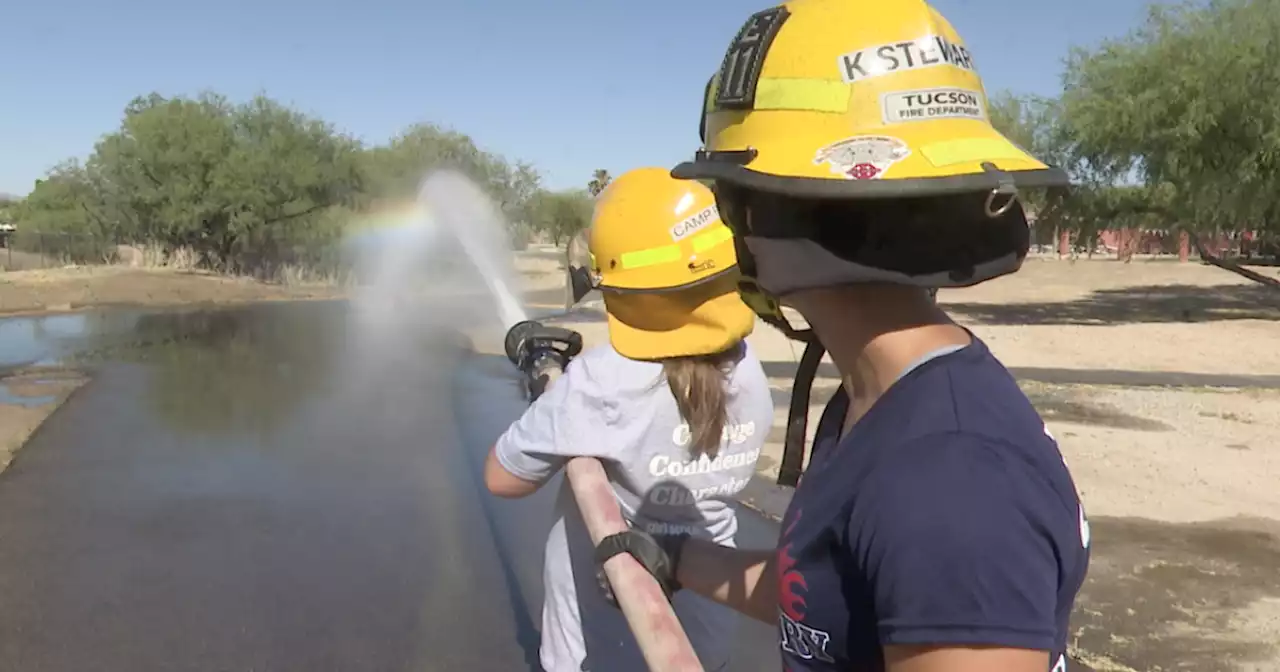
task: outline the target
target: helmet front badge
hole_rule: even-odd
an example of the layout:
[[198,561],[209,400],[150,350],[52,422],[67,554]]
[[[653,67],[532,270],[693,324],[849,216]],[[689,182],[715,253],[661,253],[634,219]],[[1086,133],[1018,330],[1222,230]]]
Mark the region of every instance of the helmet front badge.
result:
[[839,141],[820,149],[815,153],[814,164],[828,163],[832,173],[854,180],[880,179],[892,165],[911,155],[911,151],[907,144],[900,139],[887,136],[859,136]]

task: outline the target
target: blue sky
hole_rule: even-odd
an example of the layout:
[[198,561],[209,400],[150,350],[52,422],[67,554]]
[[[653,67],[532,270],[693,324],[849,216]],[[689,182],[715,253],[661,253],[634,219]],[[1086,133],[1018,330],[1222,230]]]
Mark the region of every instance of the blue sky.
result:
[[[469,0],[447,3],[430,0],[319,1],[315,0],[114,0],[38,0],[12,3],[3,11],[5,31],[0,51],[0,192],[27,194],[36,178],[61,159],[87,156],[97,138],[117,128],[124,106],[133,96],[153,91],[168,95],[193,94],[209,88],[241,100],[261,92],[323,118],[369,143],[380,143],[414,122],[433,121],[471,135],[482,148],[535,163],[553,188],[583,185],[597,166],[616,173],[642,165],[671,165],[688,156],[697,145],[697,112],[704,85],[736,30],[750,13],[771,4],[768,0]],[[933,0],[936,7],[954,23],[972,51],[988,89],[1053,94],[1059,89],[1062,60],[1070,47],[1124,34],[1141,20],[1147,0]]]

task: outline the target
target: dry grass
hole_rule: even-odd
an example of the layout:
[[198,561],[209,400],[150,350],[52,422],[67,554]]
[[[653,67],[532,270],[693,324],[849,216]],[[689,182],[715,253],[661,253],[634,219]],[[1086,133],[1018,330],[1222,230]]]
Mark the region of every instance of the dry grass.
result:
[[[69,269],[108,269],[117,268],[198,272],[202,271],[200,255],[192,247],[186,246],[171,248],[155,245],[119,245],[99,263],[64,263],[58,257],[14,250],[0,250],[0,267],[9,272],[23,272],[46,271],[50,277],[56,277],[58,272],[65,272]],[[286,264],[273,274],[269,281],[284,285],[299,286],[341,286],[347,283],[346,277],[328,270],[317,270],[304,265]]]
[[[335,297],[349,293],[360,283],[354,273],[340,273],[297,265],[284,265],[265,282],[258,278],[217,273],[198,268],[198,256],[190,247],[167,250],[157,247],[120,246],[112,264],[46,266],[0,274],[0,314],[74,310],[104,305],[168,306],[197,303],[206,304]],[[547,245],[514,255],[513,264],[524,290],[536,290],[559,286],[563,283],[562,253]],[[475,280],[455,270],[432,269],[428,264],[416,280],[433,293],[447,293],[464,288],[474,289]]]
[[289,285],[264,283],[249,278],[225,276],[203,271],[185,271],[166,268],[132,268],[117,266],[105,266],[23,271],[0,274],[0,314],[68,311],[103,306],[173,306],[199,304],[230,304],[260,301],[339,297],[343,290],[329,285]]
[[302,265],[286,264],[276,272],[272,282],[289,287],[330,287],[348,289],[355,284],[353,276],[349,275],[338,274],[331,271],[319,271]]
[[[141,246],[136,248],[140,253],[140,266],[146,268],[164,268],[174,270],[194,270],[198,268],[199,262],[199,256],[193,248],[185,246],[170,250],[157,246]],[[119,263],[131,265],[128,259],[118,255]]]

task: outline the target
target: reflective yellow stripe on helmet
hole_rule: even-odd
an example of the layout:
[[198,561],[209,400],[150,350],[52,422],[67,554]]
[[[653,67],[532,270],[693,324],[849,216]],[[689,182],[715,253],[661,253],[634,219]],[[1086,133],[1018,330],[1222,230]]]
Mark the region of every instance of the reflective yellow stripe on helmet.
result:
[[921,152],[934,166],[942,167],[979,160],[1018,159],[1026,156],[1025,152],[1005,141],[989,138],[961,138],[936,142],[921,147]]
[[681,257],[680,247],[676,245],[671,245],[624,253],[620,256],[620,264],[623,269],[632,269],[679,261]]
[[[772,78],[762,77],[758,81],[752,109],[756,111],[783,110],[806,111],[833,113],[846,113],[849,109],[852,90],[850,85],[841,80],[834,80],[807,78]],[[717,77],[713,81],[704,104],[704,112],[710,112],[719,84]]]
[[721,225],[712,230],[696,236],[692,240],[694,251],[698,253],[706,251],[724,242],[731,240],[733,236],[732,232],[727,226]]
[[837,113],[846,113],[849,108],[851,93],[851,86],[840,80],[807,79],[799,78],[761,78],[757,85],[755,101],[753,105],[753,110],[792,110]]
[[[684,255],[679,244],[672,244],[624,253],[620,256],[619,265],[622,270],[628,270],[661,264],[681,261]],[[711,230],[698,234],[690,239],[694,253],[700,253],[705,252],[727,241],[732,239],[732,233],[725,225],[719,225]],[[596,263],[593,255],[593,265]]]

